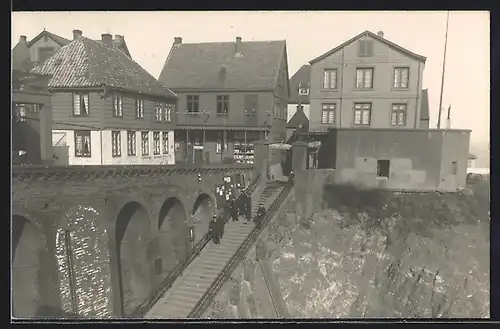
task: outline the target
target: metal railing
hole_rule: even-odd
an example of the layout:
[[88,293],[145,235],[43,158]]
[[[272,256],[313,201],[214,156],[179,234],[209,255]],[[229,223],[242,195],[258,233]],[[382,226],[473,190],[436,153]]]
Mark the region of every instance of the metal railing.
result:
[[224,268],[191,311],[188,316],[188,318],[196,318],[200,317],[218,293],[222,286],[234,271],[243,258],[244,259],[247,253],[256,241],[260,234],[274,216],[281,206],[282,202],[286,199],[290,192],[292,187],[290,184],[286,184],[283,189],[272,204],[266,215],[261,221],[257,223],[255,227],[240,246],[235,254],[230,259]]
[[[167,290],[170,289],[177,278],[190,264],[200,253],[211,239],[211,235],[207,232],[196,244],[185,260],[174,268],[168,275],[138,307],[134,311],[129,317],[144,317],[147,313],[160,299]],[[259,173],[256,177],[245,190],[250,194],[255,190],[261,174]]]

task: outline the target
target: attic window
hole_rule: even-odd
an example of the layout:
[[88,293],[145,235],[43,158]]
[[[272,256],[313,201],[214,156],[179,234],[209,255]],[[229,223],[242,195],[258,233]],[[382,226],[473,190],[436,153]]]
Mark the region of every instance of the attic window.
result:
[[299,88],[299,95],[309,95],[309,88]]
[[365,39],[363,40],[359,40],[358,45],[358,56],[361,57],[372,57],[373,55],[373,40]]

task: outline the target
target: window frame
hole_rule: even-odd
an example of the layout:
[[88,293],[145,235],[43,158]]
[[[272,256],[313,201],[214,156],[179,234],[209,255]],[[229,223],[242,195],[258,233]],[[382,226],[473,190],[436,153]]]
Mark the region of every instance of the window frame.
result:
[[[150,152],[149,137],[149,131],[141,131],[141,156],[150,156]],[[143,142],[146,141],[146,144]],[[146,136],[146,138],[143,137]],[[146,147],[146,148],[144,147],[145,145]],[[146,152],[143,151],[147,150],[146,151]]]
[[227,136],[226,135],[224,132],[221,132],[219,136],[216,140],[216,153],[219,154],[225,152],[228,148]]
[[[374,43],[372,39],[362,39],[358,40],[358,57],[373,57],[374,55],[373,47]],[[366,44],[365,49],[366,53],[363,53],[362,50],[363,49],[362,44]],[[370,49],[370,52],[367,51],[367,49]],[[371,45],[371,47],[368,47],[368,45]]]
[[170,123],[172,122],[172,112],[173,104],[169,103],[165,103],[163,104],[164,112],[164,121]]
[[[92,156],[91,147],[91,130],[74,130],[74,151],[75,157],[78,157],[89,158]],[[84,140],[83,138],[88,136],[88,153],[84,153],[78,154],[77,141],[77,140],[80,135],[82,138],[82,148],[84,148]]]
[[[329,90],[337,90],[338,88],[338,69],[336,68],[327,68],[323,70],[322,85],[322,89]],[[332,80],[332,73],[334,73],[336,79]],[[325,84],[326,81],[328,81],[328,85],[326,87]],[[333,81],[334,83],[334,87],[331,87],[332,83]],[[328,73],[328,79],[325,78]]]
[[[353,87],[357,90],[373,90],[374,88],[374,72],[375,68],[373,67],[356,67],[356,73],[354,81],[355,86]],[[365,84],[366,71],[371,71],[371,74],[370,87],[366,87]],[[361,82],[362,80],[362,86],[358,88],[358,71],[362,71],[362,77]]]
[[[406,127],[407,119],[407,109],[408,107],[406,103],[395,103],[391,104],[391,110],[390,123],[392,127]],[[398,114],[399,114],[402,113],[403,115],[403,123],[399,125],[399,118]],[[394,124],[393,120],[393,116],[396,115],[396,119]],[[403,107],[404,105],[404,109],[400,108],[394,108],[397,107]]]
[[298,88],[298,95],[303,95],[301,96],[308,95],[309,95],[310,89],[308,88]]
[[[73,100],[72,98],[73,116],[76,117],[86,117],[90,116],[90,93],[88,92],[73,92],[72,94]],[[78,98],[79,113],[76,113],[76,102],[75,104],[76,98]],[[86,110],[84,114],[82,114],[82,103],[86,106]],[[85,102],[85,97],[87,100],[86,105]]]
[[136,148],[137,144],[137,132],[134,130],[128,130],[127,133],[127,155],[130,156],[137,156],[137,152]]
[[169,139],[168,132],[163,130],[161,138],[162,150],[162,154],[169,154]]
[[135,108],[135,118],[138,119],[143,119],[144,117],[144,99],[140,98],[141,97],[136,97]]
[[153,131],[153,155],[156,156],[161,155],[161,140],[160,131]]
[[123,96],[119,94],[115,93],[112,97],[112,116],[116,118],[117,117],[123,117]]
[[[370,126],[371,124],[372,110],[372,106],[373,106],[371,102],[355,102],[353,106],[353,125],[358,126]],[[367,111],[369,112],[369,116],[368,123],[363,123],[363,113]],[[359,111],[361,112],[360,117],[360,123],[356,123],[356,112],[357,112]],[[358,105],[362,106],[366,105],[369,105],[369,108],[365,108],[363,107],[359,108],[355,107]]]
[[[322,103],[321,106],[321,124],[328,125],[334,125],[336,120],[336,103]],[[324,113],[328,113],[326,122],[325,123],[324,117]],[[330,122],[330,113],[333,113],[332,118],[333,116],[332,122]],[[329,106],[333,106],[333,108],[326,108]]]
[[228,117],[229,111],[229,95],[216,95],[216,110],[217,116]]
[[[410,67],[408,66],[395,66],[393,68],[392,85],[392,89],[403,90],[407,90],[409,89],[410,77]],[[401,87],[402,77],[403,77],[402,73],[403,69],[407,71],[406,82],[406,87]],[[396,77],[398,70],[399,72],[399,86],[396,85]]]
[[112,153],[112,157],[114,158],[121,157],[121,131],[111,131],[111,139]]
[[[186,111],[188,115],[199,115],[200,111],[199,100],[199,95],[186,95]],[[196,111],[195,109],[196,107]]]
[[[389,179],[390,175],[390,160],[388,159],[378,159],[377,162],[377,170],[376,174],[377,179]],[[383,164],[387,165],[383,167],[382,164]],[[382,169],[385,169],[386,167],[386,172]]]

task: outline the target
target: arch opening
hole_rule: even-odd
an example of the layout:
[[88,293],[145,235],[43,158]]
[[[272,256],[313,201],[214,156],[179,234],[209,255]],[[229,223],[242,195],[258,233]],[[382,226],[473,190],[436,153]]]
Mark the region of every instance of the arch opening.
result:
[[194,245],[208,232],[209,226],[212,216],[214,212],[214,207],[212,198],[206,193],[201,193],[197,198],[194,203],[192,211],[194,222]]
[[92,206],[80,205],[72,208],[63,217],[57,230],[56,239],[56,255],[58,266],[58,274],[60,286],[61,304],[63,311],[67,314],[86,317],[106,317],[112,314],[111,276],[110,269],[110,260],[107,231],[99,222],[99,214]]
[[117,252],[121,308],[122,315],[130,315],[146,299],[150,292],[151,288],[151,270],[147,255],[150,238],[150,225],[149,216],[145,208],[140,204],[136,202],[130,202],[123,207],[119,213],[117,220],[115,232],[117,248]]
[[159,256],[155,261],[155,272],[157,280],[161,280],[179,264],[185,260],[190,249],[189,238],[189,230],[184,206],[180,200],[174,197],[169,197],[163,204],[160,211],[158,225],[159,230],[158,234]]
[[39,310],[42,305],[41,290],[43,284],[42,279],[43,278],[42,271],[43,258],[46,251],[45,239],[43,233],[32,223],[26,218],[22,216],[12,215],[12,273],[12,315],[17,318],[31,318],[39,315]]

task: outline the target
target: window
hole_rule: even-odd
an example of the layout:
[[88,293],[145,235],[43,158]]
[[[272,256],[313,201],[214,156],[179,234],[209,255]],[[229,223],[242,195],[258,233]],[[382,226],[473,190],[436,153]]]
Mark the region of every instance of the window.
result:
[[161,105],[162,104],[156,104],[156,121],[162,121],[163,115],[163,109]]
[[144,118],[144,100],[137,98],[136,101],[136,118]]
[[166,122],[171,122],[171,117],[172,111],[174,107],[174,105],[172,104],[164,104],[164,118]]
[[74,116],[88,116],[89,114],[89,94],[87,93],[73,93],[73,112]]
[[148,156],[149,154],[149,133],[147,132],[141,132],[141,141],[142,155],[144,156]]
[[199,112],[199,96],[195,95],[188,95],[187,98],[187,112],[190,114],[195,114]]
[[361,57],[369,57],[373,56],[373,41],[371,40],[359,40],[358,47],[359,45],[358,52],[358,56]]
[[112,156],[115,157],[120,157],[121,155],[121,132],[119,131],[113,131],[111,132],[112,136]]
[[408,88],[409,76],[409,68],[395,68],[394,71],[394,76],[393,87],[396,88]]
[[136,132],[134,131],[128,131],[127,133],[128,151],[128,155],[131,156],[135,156],[136,154]]
[[371,103],[355,103],[354,116],[354,124],[357,125],[370,125],[371,113]]
[[153,132],[154,151],[154,155],[159,155],[161,154],[160,141],[160,132]]
[[309,95],[309,88],[299,88],[299,95]]
[[27,118],[26,111],[26,105],[24,104],[17,104],[16,103],[15,108],[16,114],[15,112],[17,122],[26,122],[26,116]]
[[245,105],[245,111],[246,115],[256,115],[257,110],[258,106],[258,95],[252,94],[248,94],[250,95],[245,95],[244,99]]
[[390,160],[378,160],[377,163],[377,177],[380,177],[389,178]]
[[118,117],[122,117],[123,113],[123,99],[121,95],[115,95],[117,94],[113,95],[113,116]]
[[323,88],[328,89],[336,89],[337,87],[336,82],[337,84],[337,69],[327,69],[329,70],[324,70],[323,87]]
[[221,132],[221,137],[217,139],[216,144],[216,153],[220,153],[227,149],[228,148],[227,141],[225,137],[225,132]]
[[39,63],[40,63],[44,62],[54,54],[54,48],[50,47],[42,47],[38,49],[38,59]]
[[168,154],[169,152],[169,145],[168,132],[162,132],[163,150],[163,154]]
[[373,68],[358,68],[356,71],[356,88],[373,88]]
[[321,123],[324,124],[334,124],[335,120],[335,114],[336,104],[322,104],[322,116]]
[[229,97],[228,95],[224,95],[222,96],[217,96],[217,115],[220,116],[226,116],[228,115],[229,105]]
[[406,113],[407,105],[405,104],[393,104],[392,106],[391,119],[391,125],[394,126],[405,126],[406,124]]
[[90,157],[91,155],[91,132],[89,131],[83,131],[79,130],[81,131],[75,131],[75,156],[78,157]]

